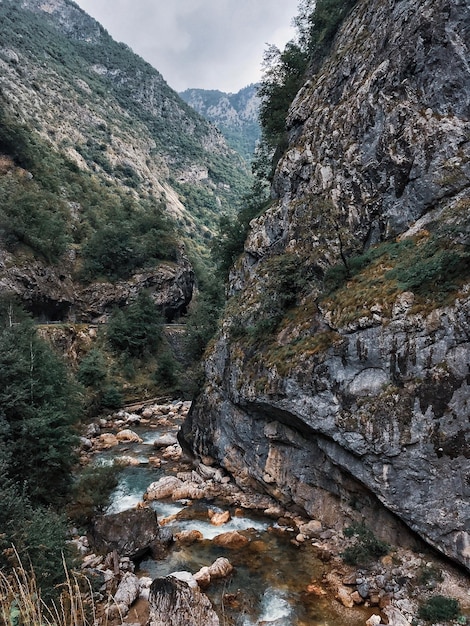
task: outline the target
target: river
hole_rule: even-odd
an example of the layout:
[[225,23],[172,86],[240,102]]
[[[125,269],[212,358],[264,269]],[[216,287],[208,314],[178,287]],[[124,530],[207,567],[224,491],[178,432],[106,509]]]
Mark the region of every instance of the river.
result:
[[[213,582],[205,592],[211,600],[223,626],[363,626],[373,610],[362,607],[347,610],[325,590],[324,577],[332,566],[322,562],[309,541],[299,544],[295,539],[294,528],[281,527],[271,518],[227,505],[223,502],[199,500],[192,502],[186,501],[159,500],[149,503],[156,511],[159,522],[171,528],[174,535],[184,530],[198,530],[203,538],[189,546],[176,541],[165,560],[156,561],[148,559],[141,562],[137,573],[155,578],[165,576],[173,572],[184,570],[194,573],[204,566],[208,566],[221,556],[226,557],[234,567],[233,573],[226,579]],[[150,484],[167,474],[174,474],[180,465],[171,458],[162,458],[160,467],[154,467],[148,462],[158,454],[153,444],[159,436],[177,432],[182,418],[175,414],[170,418],[150,419],[147,423],[131,426],[132,430],[141,438],[142,443],[124,443],[96,454],[96,463],[109,463],[120,457],[126,457],[139,465],[125,467],[120,474],[119,483],[112,496],[107,513],[116,513],[133,507],[143,500],[143,495]],[[244,547],[237,549],[218,546],[213,541],[216,536],[236,529],[250,540]],[[221,512],[230,510],[230,520],[221,526],[214,526],[209,519],[209,511]]]

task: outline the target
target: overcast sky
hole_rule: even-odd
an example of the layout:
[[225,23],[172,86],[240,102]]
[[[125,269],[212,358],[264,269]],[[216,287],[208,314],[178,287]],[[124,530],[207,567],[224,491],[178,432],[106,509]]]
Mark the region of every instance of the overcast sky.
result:
[[282,49],[285,43],[293,37],[292,18],[297,14],[298,0],[75,0],[85,11],[99,21],[114,39],[125,43],[157,69],[173,89],[180,91],[191,88],[218,89],[222,91],[235,93],[248,84],[259,81],[263,54],[267,44],[274,44]]

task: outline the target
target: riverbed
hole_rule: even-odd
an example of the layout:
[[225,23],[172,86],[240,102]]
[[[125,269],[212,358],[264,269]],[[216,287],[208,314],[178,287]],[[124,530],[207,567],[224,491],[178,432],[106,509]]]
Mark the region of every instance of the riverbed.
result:
[[[226,557],[234,567],[233,573],[225,579],[214,581],[205,592],[211,600],[223,625],[250,626],[363,626],[370,615],[378,610],[367,607],[346,608],[334,598],[325,581],[331,566],[320,559],[311,542],[299,543],[296,539],[296,530],[285,522],[282,526],[273,518],[211,498],[194,501],[157,500],[146,504],[155,509],[160,524],[167,526],[175,536],[184,531],[193,530],[200,532],[200,539],[189,545],[176,541],[165,559],[157,561],[148,558],[139,563],[137,574],[153,578],[166,576],[176,571],[186,570],[194,574],[203,566],[208,566],[219,557]],[[141,442],[125,442],[96,454],[95,463],[107,463],[124,458],[129,465],[122,470],[107,513],[115,513],[140,505],[149,484],[166,475],[173,475],[181,469],[182,461],[178,459],[178,445],[155,449],[154,442],[162,436],[176,433],[181,423],[181,414],[171,410],[170,404],[165,415],[148,418],[132,425],[132,431],[140,438]],[[226,547],[215,544],[214,539],[219,535],[235,530],[248,539],[242,548]],[[209,515],[228,512],[228,522],[218,526],[212,524]],[[113,432],[122,427],[119,421],[110,423],[109,431]]]

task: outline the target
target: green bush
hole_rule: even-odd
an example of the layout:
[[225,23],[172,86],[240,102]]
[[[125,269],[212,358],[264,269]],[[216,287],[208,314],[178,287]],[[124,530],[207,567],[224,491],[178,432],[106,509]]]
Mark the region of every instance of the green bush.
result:
[[101,394],[98,399],[100,407],[108,409],[116,409],[121,407],[123,403],[123,395],[121,389],[116,385],[109,385],[103,389]]
[[287,311],[291,307],[302,297],[309,285],[312,278],[311,268],[300,256],[292,253],[286,253],[269,258],[265,265],[266,276],[261,296],[261,305],[257,312],[257,320],[247,328],[247,332],[255,341],[263,339],[274,333]]
[[459,615],[460,608],[459,603],[456,599],[447,597],[441,595],[437,595],[432,597],[419,607],[418,617],[424,620],[432,623],[452,620],[456,619]]
[[167,391],[175,388],[179,381],[180,366],[169,350],[158,355],[158,364],[154,376],[154,381],[159,385],[164,386]]
[[402,290],[410,290],[422,295],[433,293],[438,296],[455,290],[457,281],[470,273],[470,250],[456,248],[452,250],[446,247],[447,242],[432,239],[414,246],[412,259],[405,258],[397,263],[394,269],[386,273],[386,278],[395,278]]
[[91,387],[97,389],[101,388],[107,376],[107,369],[105,359],[101,351],[97,348],[92,348],[80,363],[77,374],[77,378],[79,382],[87,387]]
[[68,514],[73,523],[83,526],[87,525],[95,514],[103,511],[110,505],[110,497],[113,491],[117,487],[119,473],[122,468],[117,464],[99,466],[93,465],[88,466],[82,470],[74,486],[72,496],[72,500],[67,509]]
[[424,565],[419,569],[418,573],[417,580],[420,585],[433,586],[438,582],[443,581],[443,575],[441,570],[437,567],[433,565]]
[[57,262],[64,253],[69,242],[69,237],[67,233],[67,211],[63,201],[54,194],[45,190],[34,180],[24,180],[14,177],[3,177],[0,181],[0,230],[7,248],[13,251],[19,243],[23,243],[50,262]]
[[186,325],[185,346],[189,358],[196,360],[201,358],[208,343],[215,333],[222,308],[224,299],[223,288],[223,283],[218,281],[211,282],[205,277],[200,283],[201,289],[191,309]]
[[163,325],[163,318],[157,310],[153,301],[147,294],[141,292],[136,300],[124,309],[116,310],[110,318],[107,329],[107,339],[112,349],[116,352],[136,358],[145,358],[152,354],[154,354],[161,340]]
[[17,559],[12,546],[14,546],[23,564],[34,568],[39,586],[42,590],[43,597],[47,599],[55,594],[57,585],[63,581],[63,566],[62,555],[71,563],[66,541],[66,523],[64,516],[47,507],[33,506],[21,485],[9,478],[9,465],[11,461],[11,454],[0,438],[0,470],[2,478],[0,482],[0,567],[5,573],[18,566]]
[[115,280],[129,277],[136,269],[152,266],[163,260],[175,261],[177,257],[177,246],[172,223],[163,216],[163,207],[143,202],[139,211],[135,205],[125,206],[124,204],[112,207],[108,211],[104,211],[94,226],[94,231],[82,246],[83,264],[81,275],[84,280],[92,280],[99,277]]
[[344,535],[348,537],[356,537],[355,544],[347,548],[341,555],[345,562],[351,565],[359,565],[366,566],[369,562],[387,554],[390,548],[388,544],[376,538],[369,528],[363,524],[354,524],[344,529]]

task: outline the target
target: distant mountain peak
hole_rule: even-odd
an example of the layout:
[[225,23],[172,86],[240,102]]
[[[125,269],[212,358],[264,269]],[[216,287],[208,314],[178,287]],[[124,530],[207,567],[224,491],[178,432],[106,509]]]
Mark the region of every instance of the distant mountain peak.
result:
[[242,154],[247,160],[251,159],[260,136],[260,127],[258,117],[260,100],[257,93],[258,85],[252,84],[245,87],[236,93],[226,93],[218,90],[188,89],[179,94],[192,108],[215,125],[222,132],[230,146]]

